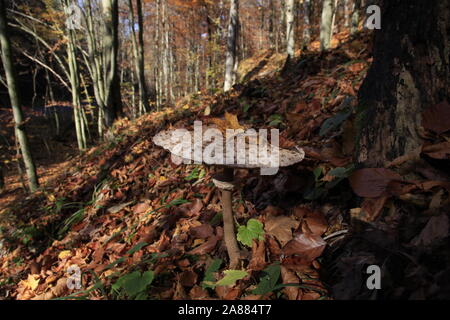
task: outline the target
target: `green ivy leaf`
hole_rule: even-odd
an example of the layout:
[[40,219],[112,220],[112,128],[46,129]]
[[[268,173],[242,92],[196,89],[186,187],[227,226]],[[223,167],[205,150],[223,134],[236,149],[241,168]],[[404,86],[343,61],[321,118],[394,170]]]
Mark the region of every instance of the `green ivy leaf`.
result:
[[217,286],[229,286],[233,285],[239,280],[243,278],[249,274],[245,271],[239,270],[227,270],[225,271],[224,272],[225,276],[220,280],[216,282],[206,281],[204,283],[212,288],[214,288]]
[[328,175],[333,176],[339,178],[346,178],[350,176],[354,169],[354,166],[347,167],[349,168],[340,167],[333,169],[328,172]]
[[274,291],[276,288],[277,283],[279,279],[281,270],[279,263],[278,263],[271,265],[264,269],[263,272],[265,274],[262,278],[261,276],[260,282],[257,287],[257,288],[252,291],[253,294],[262,295]]
[[250,247],[252,246],[253,239],[263,240],[264,239],[264,235],[263,224],[259,221],[255,219],[251,219],[247,222],[247,226],[239,226],[237,236],[237,240],[241,242],[243,244]]
[[214,273],[218,271],[223,261],[222,259],[214,259],[205,272],[205,276],[203,281],[201,285],[204,288],[213,288],[212,286],[208,284],[213,282],[216,280],[214,276]]
[[139,271],[136,271],[125,275],[118,279],[116,283],[114,284],[113,289],[123,288],[129,297],[133,297],[140,293],[141,293],[145,290],[147,286],[151,284],[154,278],[154,271],[147,271],[141,274]]

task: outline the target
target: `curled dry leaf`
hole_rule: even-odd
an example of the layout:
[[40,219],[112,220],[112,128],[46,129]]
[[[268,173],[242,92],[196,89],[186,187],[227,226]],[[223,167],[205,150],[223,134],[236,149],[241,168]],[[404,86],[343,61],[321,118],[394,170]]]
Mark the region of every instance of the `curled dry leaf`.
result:
[[299,225],[299,222],[293,218],[289,216],[281,216],[267,215],[265,222],[265,230],[268,234],[274,236],[283,246],[293,238],[292,229],[297,229]]
[[383,208],[385,204],[388,197],[381,197],[377,198],[365,198],[361,206],[361,210],[359,213],[359,219],[366,222],[372,222],[377,219]]
[[318,211],[311,211],[306,214],[304,221],[307,225],[309,229],[313,234],[321,236],[325,233],[328,227],[328,224],[322,212]]
[[197,255],[203,255],[212,252],[215,248],[219,239],[219,237],[217,236],[211,236],[207,241],[199,246],[188,252],[188,254]]
[[422,148],[422,152],[432,158],[437,159],[449,159],[450,157],[450,142],[445,142],[441,143],[425,146]]
[[204,300],[210,298],[207,290],[204,289],[197,285],[196,285],[190,290],[189,295],[190,299],[195,300]]
[[183,286],[190,287],[194,286],[196,284],[198,276],[197,275],[194,271],[190,270],[185,270],[187,271],[183,271],[180,275],[180,282]]
[[190,233],[194,238],[199,239],[206,239],[212,236],[214,231],[213,227],[211,225],[207,224],[202,224],[202,225],[195,227],[194,227],[190,229]]
[[[300,282],[299,278],[298,278],[294,272],[283,266],[281,266],[281,271],[282,283],[285,284],[299,284]],[[293,286],[288,286],[284,288],[283,287],[283,291],[287,296],[289,300],[300,300],[300,299],[302,295],[302,291],[300,288]]]
[[319,236],[311,233],[305,233],[301,232],[296,235],[293,240],[289,241],[283,248],[283,253],[286,255],[298,255],[310,262],[311,262],[321,255],[326,246],[326,242]]
[[253,240],[252,253],[252,257],[247,269],[252,270],[259,271],[265,268],[266,264],[265,253],[265,243],[263,240],[257,241]]
[[349,178],[351,187],[356,194],[361,197],[376,198],[388,194],[388,185],[393,181],[400,181],[402,180],[401,176],[393,171],[387,169],[381,168],[366,168],[355,171]]
[[274,238],[270,236],[269,236],[265,239],[267,239],[268,246],[270,254],[270,260],[278,260],[282,254],[282,250],[281,250],[280,246]]
[[425,227],[419,235],[413,240],[413,244],[417,246],[428,246],[445,238],[448,237],[449,229],[449,222],[447,214],[442,214],[440,215],[431,217]]
[[441,134],[449,130],[450,130],[450,105],[446,100],[440,103],[425,110],[422,115],[422,126],[426,129],[430,130],[438,134]]

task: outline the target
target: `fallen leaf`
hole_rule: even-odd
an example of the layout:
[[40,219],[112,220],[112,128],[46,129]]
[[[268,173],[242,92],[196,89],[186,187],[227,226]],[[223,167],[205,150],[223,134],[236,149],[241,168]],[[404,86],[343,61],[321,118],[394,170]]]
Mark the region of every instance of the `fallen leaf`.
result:
[[190,234],[196,239],[206,239],[213,235],[213,231],[214,231],[211,225],[207,224],[202,224],[202,225],[195,227],[191,228],[190,230]]
[[283,253],[286,255],[298,255],[304,258],[308,261],[311,262],[321,255],[324,249],[325,249],[326,243],[320,236],[312,234],[306,233],[301,232],[296,235],[293,240],[289,241],[283,248]]
[[258,271],[264,269],[266,265],[265,252],[265,242],[261,240],[259,241],[255,241],[254,239],[252,249],[252,257],[248,266],[248,269]]
[[381,168],[367,168],[356,170],[349,178],[350,184],[355,194],[361,197],[376,198],[387,194],[387,191],[389,183],[396,180],[398,181],[402,180],[401,176],[395,172],[387,169]]
[[[282,283],[285,284],[298,284],[300,283],[299,279],[295,274],[294,272],[290,270],[283,266],[281,266],[281,271]],[[288,286],[284,288],[283,287],[283,291],[287,296],[289,300],[298,300],[301,296],[302,293],[300,288],[293,286]]]
[[432,216],[424,228],[421,232],[412,242],[415,246],[428,246],[439,241],[448,237],[449,229],[449,223],[447,214],[444,213],[437,216]]
[[58,258],[62,260],[67,258],[71,256],[72,254],[70,250],[65,250],[61,251],[58,255]]
[[297,229],[300,223],[292,217],[288,216],[279,216],[267,215],[265,222],[265,231],[270,235],[274,236],[283,246],[293,238],[292,229]]
[[21,281],[25,286],[33,291],[36,289],[39,284],[40,280],[39,275],[31,274],[29,274],[26,280],[23,280]]
[[427,109],[423,112],[422,117],[422,126],[426,129],[430,130],[438,134],[441,134],[449,130],[450,130],[450,104],[446,101],[444,101]]
[[425,146],[422,148],[422,152],[432,158],[437,159],[449,159],[450,157],[450,142],[445,142],[441,143]]
[[218,241],[218,237],[216,236],[211,236],[206,242],[199,246],[188,252],[188,254],[197,255],[203,255],[207,253],[209,253],[214,250]]
[[309,229],[313,234],[321,236],[321,235],[325,233],[328,228],[328,224],[327,221],[324,216],[320,211],[311,211],[306,214],[306,216],[304,219]]

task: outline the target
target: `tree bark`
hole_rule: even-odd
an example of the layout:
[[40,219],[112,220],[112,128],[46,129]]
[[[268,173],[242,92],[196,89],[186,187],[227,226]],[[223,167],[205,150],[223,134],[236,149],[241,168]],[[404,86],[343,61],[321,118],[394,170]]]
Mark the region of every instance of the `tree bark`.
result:
[[2,60],[7,79],[8,91],[12,107],[15,124],[15,131],[20,147],[27,174],[30,191],[32,192],[36,191],[39,186],[35,166],[29,146],[28,138],[26,133],[22,110],[21,109],[19,89],[17,83],[14,65],[12,58],[12,53],[10,40],[8,36],[8,28],[7,23],[5,2],[4,0],[0,0],[0,37]]
[[357,32],[358,31],[359,23],[359,12],[361,5],[361,0],[354,0],[353,13],[352,11],[351,22],[351,34],[353,34]]
[[360,133],[357,160],[366,166],[379,167],[398,157],[409,153],[423,144],[419,131],[421,127],[422,112],[436,104],[449,99],[450,79],[449,55],[450,49],[448,30],[450,26],[449,20],[450,12],[448,1],[431,0],[426,2],[419,0],[385,0],[381,3],[382,11],[381,29],[375,31],[373,63],[359,92],[359,108],[357,118],[357,125]]
[[230,16],[228,29],[227,42],[226,60],[225,65],[225,69],[224,92],[230,90],[233,85],[233,76],[237,50],[238,27],[239,19],[239,12],[238,14],[239,6],[239,0],[231,0],[230,11]]
[[120,95],[120,89],[118,73],[118,0],[102,0],[102,7],[104,22],[104,34],[103,38],[104,44],[103,50],[105,61],[104,76],[105,110],[104,114],[105,118],[105,125],[107,128],[111,127],[115,119],[122,111],[122,105]]
[[[79,70],[78,63],[76,53],[76,48],[74,30],[67,28],[66,32],[68,40],[67,48],[67,52],[69,68],[70,79],[71,87],[72,101],[77,141],[79,150],[83,150],[87,148],[86,133],[85,134],[86,129],[82,118],[81,109],[80,89]],[[70,1],[64,1],[64,10],[67,17],[69,16],[68,11]]]
[[293,58],[295,54],[295,34],[294,36],[295,30],[294,23],[295,1],[293,0],[287,0],[286,3],[286,41],[287,45],[286,46],[286,50],[288,57],[288,59]]
[[145,78],[144,52],[143,29],[143,21],[142,4],[141,0],[136,0],[137,13],[138,21],[138,35],[136,36],[135,26],[134,11],[133,0],[129,0],[129,25],[130,25],[134,59],[136,78],[138,86],[139,94],[139,114],[149,111],[148,97]]
[[331,34],[333,14],[334,9],[333,6],[333,0],[324,0],[323,5],[321,17],[320,36],[320,45],[321,51],[330,49],[331,39]]
[[2,193],[5,187],[5,181],[3,171],[3,167],[1,163],[0,164],[0,194]]
[[307,48],[311,40],[311,36],[310,13],[310,4],[311,6],[310,0],[304,0],[303,3],[303,22],[304,20],[303,27],[303,34],[302,47]]

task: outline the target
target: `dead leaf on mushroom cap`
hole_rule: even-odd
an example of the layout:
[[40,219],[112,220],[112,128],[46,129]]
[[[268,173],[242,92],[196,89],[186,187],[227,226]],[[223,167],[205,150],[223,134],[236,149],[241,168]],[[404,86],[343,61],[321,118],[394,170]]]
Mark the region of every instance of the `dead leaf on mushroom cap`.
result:
[[304,233],[299,233],[290,241],[283,247],[283,253],[288,256],[291,255],[298,255],[305,258],[307,261],[311,262],[321,255],[326,246],[326,242],[319,236],[311,233]]

